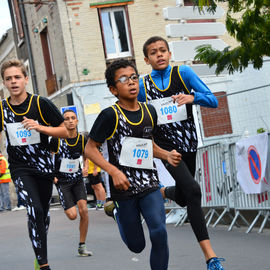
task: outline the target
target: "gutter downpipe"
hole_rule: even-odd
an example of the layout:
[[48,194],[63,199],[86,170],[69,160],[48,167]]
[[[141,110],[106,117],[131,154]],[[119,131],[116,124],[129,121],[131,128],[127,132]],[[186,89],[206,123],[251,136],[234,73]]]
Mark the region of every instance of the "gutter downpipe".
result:
[[28,27],[25,13],[24,4],[22,0],[18,0],[21,16],[23,27],[23,28],[25,35],[27,49],[29,61],[30,70],[32,79],[34,93],[39,95],[39,91],[37,85],[37,81],[35,68],[33,60],[33,56],[31,46]]

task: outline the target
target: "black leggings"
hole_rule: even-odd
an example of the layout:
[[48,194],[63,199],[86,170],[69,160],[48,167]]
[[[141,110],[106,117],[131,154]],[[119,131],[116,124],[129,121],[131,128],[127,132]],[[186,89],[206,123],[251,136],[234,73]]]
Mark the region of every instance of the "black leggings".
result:
[[[166,197],[173,200],[181,206],[187,206],[187,212],[189,220],[196,237],[199,242],[203,240],[209,239],[208,231],[206,227],[204,215],[201,206],[201,192],[199,184],[195,181],[186,164],[182,155],[182,160],[177,167],[174,167],[167,162],[163,162],[165,166],[174,179],[176,183],[175,188],[173,187],[166,188],[165,193]],[[190,162],[191,171],[194,167],[193,174],[195,173],[195,165],[192,159],[196,158],[196,153],[189,153],[192,154]]]
[[35,176],[30,174],[28,175],[17,176],[12,176],[15,185],[21,199],[24,205],[27,209],[28,221],[28,227],[29,235],[37,260],[40,265],[46,264],[48,263],[47,256],[47,236],[50,220],[49,211],[49,207],[52,194],[53,180],[51,177]]

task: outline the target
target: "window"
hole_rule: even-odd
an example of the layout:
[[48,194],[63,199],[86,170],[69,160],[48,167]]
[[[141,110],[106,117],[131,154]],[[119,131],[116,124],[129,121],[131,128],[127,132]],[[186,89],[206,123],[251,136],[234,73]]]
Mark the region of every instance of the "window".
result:
[[193,6],[194,2],[193,4],[193,0],[184,0],[184,5],[187,6]]
[[48,95],[50,95],[56,91],[57,91],[57,86],[56,75],[54,74],[54,70],[52,54],[50,46],[49,36],[48,34],[47,27],[45,27],[40,33],[41,42],[43,54],[44,61],[46,72],[47,78],[46,83],[47,91]]
[[132,56],[131,40],[130,37],[128,15],[127,11],[127,7],[117,7],[111,8],[99,9],[100,24],[101,24],[103,42],[105,53],[106,59],[110,59],[122,57],[128,57]]

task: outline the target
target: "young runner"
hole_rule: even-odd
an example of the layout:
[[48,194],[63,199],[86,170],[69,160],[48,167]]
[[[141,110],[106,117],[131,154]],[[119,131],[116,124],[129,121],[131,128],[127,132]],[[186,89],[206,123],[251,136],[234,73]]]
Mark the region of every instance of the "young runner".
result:
[[104,204],[106,201],[106,195],[105,190],[102,183],[101,171],[100,167],[96,166],[91,160],[87,160],[89,161],[88,176],[87,176],[89,184],[93,190],[96,198],[96,209],[102,209]]
[[10,97],[1,101],[1,127],[0,131],[5,131],[7,140],[7,147],[8,159],[10,166],[11,177],[18,191],[19,195],[27,209],[28,219],[28,227],[30,239],[37,259],[36,267],[45,270],[50,269],[47,257],[47,234],[50,220],[49,213],[49,207],[52,194],[53,180],[53,165],[49,147],[48,136],[59,137],[67,137],[67,132],[63,122],[63,117],[53,103],[46,98],[27,93],[26,88],[28,81],[26,70],[23,64],[18,60],[11,60],[4,63],[1,68],[1,74],[4,84],[10,93]]
[[[139,90],[138,72],[133,63],[122,59],[112,63],[106,70],[105,75],[109,89],[118,99],[114,105],[102,111],[99,115],[93,126],[89,135],[90,139],[86,146],[85,155],[110,175],[110,195],[116,208],[116,218],[122,239],[129,249],[134,252],[139,253],[145,248],[145,239],[143,229],[141,222],[141,214],[145,220],[148,227],[152,244],[150,259],[151,270],[166,270],[168,266],[168,256],[169,256],[163,199],[159,190],[157,173],[153,164],[153,156],[167,160],[173,166],[177,166],[182,156],[174,150],[169,152],[160,148],[152,142],[152,132],[156,125],[156,114],[153,107],[138,102],[137,97]],[[98,148],[104,143],[102,147],[104,156],[108,155],[109,161],[106,161]]]
[[143,77],[140,81],[140,92],[138,98],[139,101],[152,104],[156,109],[158,116],[158,126],[154,138],[155,142],[161,147],[169,151],[175,149],[182,154],[182,160],[178,167],[173,167],[165,161],[164,164],[167,169],[175,180],[176,186],[165,189],[165,197],[175,200],[181,206],[187,206],[187,212],[193,230],[204,254],[206,261],[208,270],[224,270],[220,262],[224,260],[217,257],[211,245],[209,238],[201,205],[201,192],[200,187],[194,179],[196,160],[197,140],[196,129],[192,113],[192,104],[197,104],[208,107],[217,107],[217,100],[209,89],[189,67],[184,65],[172,67],[169,64],[171,53],[167,41],[160,37],[151,37],[144,44],[143,49],[145,62],[152,67],[152,73]]
[[[50,148],[53,153],[54,151],[55,177],[54,181],[58,191],[61,204],[65,211],[66,216],[71,220],[75,220],[77,217],[77,211],[76,207],[77,205],[80,217],[80,223],[79,227],[80,235],[80,239],[78,249],[78,256],[91,256],[92,252],[88,251],[85,243],[87,235],[88,229],[89,217],[88,219],[87,197],[85,186],[83,179],[82,170],[80,166],[80,157],[83,156],[85,145],[86,144],[84,136],[77,132],[78,119],[75,112],[71,110],[67,110],[63,112],[64,124],[68,132],[68,138],[62,139],[52,138],[50,142]],[[84,164],[87,162],[84,158]],[[84,170],[88,170],[84,168]]]

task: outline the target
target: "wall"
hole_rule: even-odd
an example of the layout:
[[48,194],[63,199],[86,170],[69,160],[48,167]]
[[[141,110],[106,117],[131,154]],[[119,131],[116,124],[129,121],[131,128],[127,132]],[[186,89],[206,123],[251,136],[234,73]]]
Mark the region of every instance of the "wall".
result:
[[[63,39],[60,19],[57,5],[53,3],[54,4],[45,5],[41,6],[41,8],[37,10],[34,5],[26,4],[25,9],[28,23],[34,63],[36,69],[38,89],[40,95],[47,96],[47,93],[45,81],[47,78],[43,55],[40,36],[40,33],[47,25],[50,47],[52,55],[52,63],[54,68],[54,72],[58,80],[58,88],[64,87],[66,85],[70,82],[68,69],[66,68],[67,62],[65,51],[65,47]],[[46,24],[42,24],[42,19],[47,17],[48,21]],[[38,29],[38,33],[34,33],[35,29]]]
[[[13,38],[13,32],[12,28],[11,28],[7,30],[7,32],[1,37],[0,44],[0,67],[3,63],[4,62],[17,57],[16,53],[15,46]],[[8,92],[6,88],[4,86],[2,81],[2,77],[0,74],[0,92],[2,89],[3,93],[3,96],[1,93],[1,97],[6,97],[8,96]]]
[[[90,80],[99,80],[104,79],[104,71],[106,67],[106,63],[103,48],[100,26],[98,16],[97,8],[90,8],[90,3],[103,2],[94,0],[90,1],[66,0],[57,2],[58,6],[67,58],[67,62],[71,78],[71,82],[85,81]],[[175,0],[136,0],[132,3],[127,5],[129,15],[134,52],[135,59],[139,72],[143,74],[150,72],[151,68],[145,64],[142,49],[144,42],[150,37],[154,35],[158,35],[166,38],[165,29],[166,24],[176,22],[174,21],[165,21],[163,17],[163,7],[175,6]],[[220,38],[232,46],[238,44],[227,33]],[[85,67],[91,72],[87,75],[83,75],[82,71]],[[168,38],[167,41],[177,40],[177,38]],[[224,22],[225,14],[219,21]],[[222,5],[224,9],[227,5]],[[174,65],[180,63],[173,63]]]
[[[47,95],[45,84],[46,74],[39,32],[34,34],[35,28],[39,28],[40,23],[44,17],[48,18],[47,24],[54,68],[56,74],[59,89],[64,87],[71,83],[100,80],[104,79],[104,72],[106,68],[106,60],[104,54],[101,31],[98,16],[97,8],[91,8],[90,4],[103,1],[92,0],[90,1],[68,0],[63,0],[43,5],[37,10],[35,5],[25,4],[25,8],[29,27],[32,48],[38,82],[39,91],[41,95]],[[150,36],[159,35],[166,38],[165,29],[166,24],[176,22],[174,21],[165,21],[163,17],[163,7],[175,6],[175,0],[151,0],[147,1],[141,0],[135,0],[127,5],[128,9],[135,60],[140,74],[144,74],[151,71],[151,67],[145,64],[142,49],[144,43]],[[236,45],[235,41],[227,33],[220,38],[232,46]],[[83,75],[83,69],[89,70],[89,74]],[[177,40],[177,38],[168,38],[168,41]],[[219,21],[224,22],[225,14]],[[222,5],[224,9],[227,6]],[[173,63],[174,65],[180,63]]]

